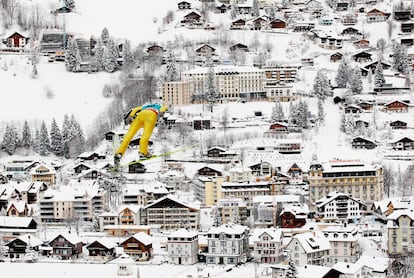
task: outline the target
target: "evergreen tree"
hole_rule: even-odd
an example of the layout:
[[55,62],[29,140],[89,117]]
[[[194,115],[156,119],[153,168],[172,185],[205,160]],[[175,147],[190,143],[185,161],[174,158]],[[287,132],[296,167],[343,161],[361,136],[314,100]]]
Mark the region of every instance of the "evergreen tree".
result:
[[42,121],[40,130],[39,134],[38,143],[38,153],[43,156],[43,155],[47,155],[49,153],[50,147],[49,134],[46,125],[44,121]]
[[222,225],[222,221],[219,209],[216,207],[215,206],[214,211],[213,226],[216,227],[220,227],[218,226]]
[[75,72],[79,71],[80,69],[81,58],[79,48],[77,43],[75,39],[72,39],[68,41],[67,50],[65,56],[65,62],[66,68],[68,71]]
[[122,51],[123,63],[123,68],[127,70],[132,69],[135,65],[134,55],[133,54],[131,49],[131,45],[129,40],[125,40]]
[[362,93],[363,89],[362,76],[359,67],[355,67],[351,72],[350,84],[350,88],[351,90],[354,94],[358,94]]
[[176,62],[176,58],[173,52],[169,49],[166,60],[166,80],[170,82],[172,81],[176,81],[178,78],[178,72]]
[[36,129],[35,134],[34,140],[32,141],[33,149],[36,153],[39,153],[39,149],[40,135],[39,129]]
[[110,37],[108,29],[105,27],[104,27],[101,33],[100,39],[103,44],[106,45],[108,44]]
[[214,104],[218,101],[219,97],[215,83],[215,75],[213,66],[210,66],[206,77],[205,88],[205,100],[206,100],[211,112],[213,112],[213,108]]
[[335,78],[336,83],[339,88],[346,88],[347,82],[348,84],[349,74],[349,65],[346,59],[342,59],[340,65],[339,63],[337,74]]
[[32,72],[31,76],[33,79],[37,79],[38,77],[38,72],[36,64],[34,64],[32,68]]
[[323,70],[318,70],[316,77],[315,77],[313,86],[314,94],[323,101],[327,98],[326,97],[330,94],[330,87],[329,80],[326,76],[322,71]]
[[375,70],[374,81],[374,86],[377,87],[382,87],[385,83],[385,78],[383,72],[382,64],[379,60]]
[[85,151],[85,141],[82,129],[78,122],[76,120],[74,116],[74,115],[71,116],[70,125],[71,139],[69,142],[69,154],[71,158],[76,157]]
[[253,0],[252,4],[252,8],[251,15],[254,17],[256,17],[260,15],[260,10],[258,2],[258,0]]
[[31,131],[29,125],[27,121],[25,121],[23,125],[22,135],[20,143],[20,146],[26,148],[30,147],[32,143],[32,138]]
[[324,107],[323,108],[323,103],[321,99],[318,99],[318,116],[319,122],[324,122],[325,118]]
[[71,122],[69,116],[66,114],[65,113],[62,127],[62,131],[63,149],[63,154],[65,158],[69,158],[70,157],[69,152],[69,142],[71,141],[72,137],[71,126]]
[[104,57],[105,47],[102,43],[101,40],[98,40],[97,43],[94,48],[94,52],[93,63],[97,65],[97,68],[99,71],[103,69],[103,65]]
[[233,19],[233,20],[237,18],[238,13],[238,9],[237,4],[235,1],[232,1],[231,7],[230,11],[231,19]]
[[103,56],[103,67],[105,71],[110,72],[110,73],[115,71],[118,67],[117,61],[118,55],[115,44],[113,41],[114,40],[110,40],[109,39],[107,48],[104,49]]
[[394,68],[398,71],[402,73],[406,73],[408,69],[409,65],[406,51],[404,47],[399,43],[396,43],[394,49],[394,54],[393,58],[394,62]]
[[283,121],[285,117],[282,105],[281,104],[279,101],[276,101],[275,104],[276,105],[272,107],[271,118],[271,122],[274,122],[272,123]]
[[3,138],[2,145],[2,149],[10,155],[13,155],[15,152],[17,146],[18,140],[18,138],[16,130],[15,131],[14,127],[7,125],[5,131]]
[[51,127],[50,132],[50,148],[51,152],[58,156],[62,156],[64,147],[63,144],[63,140],[62,135],[58,126],[55,120],[56,119],[52,119]]

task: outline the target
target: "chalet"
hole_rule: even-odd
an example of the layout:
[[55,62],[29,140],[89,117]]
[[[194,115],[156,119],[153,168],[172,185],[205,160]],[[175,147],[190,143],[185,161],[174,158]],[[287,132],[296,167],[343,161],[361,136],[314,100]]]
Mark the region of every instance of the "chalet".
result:
[[180,201],[176,198],[171,195],[169,195],[155,201],[155,202],[145,207],[145,211],[147,220],[147,225],[157,225],[161,229],[169,230],[174,229],[186,228],[191,229],[197,229],[199,224],[199,209],[194,206],[186,204]]
[[281,222],[281,228],[299,228],[303,227],[306,223],[307,215],[308,212],[307,205],[291,204],[290,205],[286,205],[285,207],[280,214]]
[[414,28],[414,22],[410,21],[408,22],[401,22],[401,32],[404,33],[411,33]]
[[390,127],[393,129],[406,129],[407,127],[407,122],[401,121],[402,120],[398,120],[394,121],[390,123]]
[[358,120],[356,121],[355,122],[355,126],[358,128],[367,128],[369,127],[369,123],[366,121],[362,120]]
[[230,8],[231,7],[227,5],[223,3],[224,4],[219,5],[215,7],[215,12],[219,14],[223,14],[227,12]]
[[402,20],[400,21],[410,20],[411,18],[411,11],[409,9],[405,10],[397,9],[398,10],[394,10],[393,15],[395,20]]
[[254,176],[262,177],[265,176],[269,176],[269,177],[273,175],[273,168],[271,164],[268,162],[262,161],[259,163],[257,163],[250,166],[249,167],[251,170],[251,174]]
[[344,11],[348,10],[349,5],[349,1],[345,0],[335,0],[333,1],[329,1],[329,6],[330,4],[331,8],[337,11]]
[[85,152],[81,154],[78,157],[76,157],[82,161],[88,161],[101,159],[105,159],[106,157],[105,155],[99,154],[95,152]]
[[55,184],[56,172],[52,167],[44,165],[45,164],[41,164],[35,167],[30,171],[31,179],[33,182],[37,181],[44,182],[48,184]]
[[14,32],[14,33],[7,37],[6,40],[6,46],[10,48],[23,48],[26,46],[29,39],[29,38],[24,36],[21,34],[17,32]]
[[299,183],[303,182],[303,172],[301,168],[302,167],[299,167],[297,163],[293,163],[287,171],[286,173],[290,178],[290,182],[293,183]]
[[368,101],[360,101],[362,102],[358,102],[357,105],[362,109],[366,111],[369,111],[373,109],[373,103]]
[[249,23],[250,30],[261,30],[265,28],[268,23],[264,18],[260,17],[255,19],[250,22]]
[[396,141],[395,141],[390,144],[393,150],[414,150],[414,140],[410,138],[406,137],[404,137],[400,139]]
[[179,10],[184,10],[191,9],[191,3],[190,3],[186,1],[182,1],[177,4]]
[[377,145],[377,144],[370,140],[363,138],[359,136],[357,137],[352,139],[352,147],[356,149],[373,149],[378,146]]
[[233,30],[245,29],[246,25],[246,21],[243,19],[238,19],[234,21],[233,21],[230,26],[230,29]]
[[249,50],[248,46],[240,43],[236,43],[238,44],[235,44],[231,46],[230,45],[230,49],[229,47],[230,52],[238,52],[240,51],[245,52],[249,52]]
[[407,112],[408,110],[409,104],[406,103],[402,101],[397,100],[388,103],[384,105],[386,111],[391,112]]
[[292,28],[294,32],[307,32],[315,28],[315,23],[311,22],[298,22],[293,24]]
[[367,23],[381,22],[385,21],[389,18],[390,14],[382,11],[378,9],[374,8],[366,13],[366,19]]
[[109,177],[109,175],[103,171],[96,169],[89,169],[78,175],[77,178],[83,180],[83,179],[88,180],[96,180],[105,177]]
[[336,52],[331,55],[330,56],[330,61],[332,62],[336,62],[342,60],[343,56],[343,54],[339,52]]
[[362,110],[359,106],[353,105],[349,105],[347,106],[346,106],[344,110],[346,114],[352,113],[353,114],[361,113],[362,111]]
[[347,14],[343,16],[342,17],[341,21],[343,25],[354,25],[358,22],[358,18],[357,15],[353,14]]
[[324,8],[320,1],[314,0],[307,0],[309,1],[305,1],[304,6],[306,10],[312,12],[313,14],[321,12]]
[[9,202],[8,206],[6,210],[6,215],[9,216],[16,216],[20,217],[25,216],[29,216],[29,210],[26,201],[20,200],[17,200]]
[[210,56],[215,54],[216,49],[209,45],[205,44],[199,47],[195,50],[196,54],[200,56]]
[[276,122],[278,123],[274,123],[270,125],[269,130],[273,132],[282,133],[286,133],[290,132],[288,130],[288,125],[284,123]]
[[201,25],[203,23],[201,15],[193,11],[188,14],[184,16],[183,20],[180,22],[192,25]]
[[348,27],[344,29],[343,29],[341,33],[343,36],[348,35],[356,36],[357,35],[362,35],[358,29],[353,27]]
[[[105,135],[105,140],[107,141],[111,141],[111,143],[114,139],[118,140],[122,140],[122,139],[125,134],[122,132],[116,132],[111,130],[111,131],[106,132]],[[116,138],[117,137],[119,138]]]
[[117,245],[114,241],[108,238],[100,238],[96,240],[95,240],[86,246],[87,251],[88,249],[89,256],[100,256],[104,257],[108,256],[111,257],[115,255],[115,248]]
[[317,231],[315,232],[307,232],[294,235],[291,240],[287,245],[286,249],[290,251],[288,253],[291,260],[298,266],[302,266],[306,264],[311,265],[326,265],[328,261],[329,257],[329,250],[331,249],[329,240],[324,237],[321,232]]
[[76,174],[78,174],[82,173],[82,171],[88,170],[92,168],[87,165],[83,163],[80,163],[76,165],[73,169]]
[[82,255],[82,243],[81,238],[78,237],[69,233],[63,233],[56,236],[51,240],[50,240],[49,244],[52,248],[52,255],[59,256],[63,259],[68,259],[72,257],[78,257],[81,253]]
[[406,46],[404,47],[409,47],[413,45],[414,43],[414,38],[413,38],[409,36],[404,36],[406,37],[401,37],[400,40],[401,45]]
[[329,34],[323,31],[319,30],[313,30],[310,32],[312,32],[317,43],[321,48],[330,49],[337,49],[342,48],[343,40],[343,38],[335,35],[334,33],[330,32]]
[[134,174],[145,173],[147,169],[146,170],[146,166],[138,161],[136,161],[134,160],[128,164],[128,173]]
[[155,44],[156,45],[152,45],[148,47],[146,51],[147,51],[148,54],[159,54],[164,52],[165,51],[163,47]]
[[255,255],[261,263],[276,263],[281,261],[283,254],[283,247],[282,241],[283,237],[282,236],[283,234],[282,229],[270,228],[264,229],[254,229],[252,237],[251,235],[250,242],[254,241],[253,242],[253,248]]
[[200,176],[223,176],[223,174],[222,172],[207,166],[206,166],[197,170],[197,175]]
[[[376,62],[373,62],[363,67],[366,68],[364,69],[371,70],[373,72],[375,71],[376,67],[377,67],[378,61],[374,61]],[[391,67],[391,65],[382,61],[381,62],[382,67],[385,71],[385,69],[390,69]]]
[[360,63],[363,63],[372,61],[372,54],[369,53],[365,51],[362,51],[356,54],[352,55],[353,60]]
[[44,243],[42,241],[34,236],[29,234],[26,234],[14,239],[5,244],[8,248],[8,250],[9,258],[13,259],[14,258],[19,258],[23,256],[29,250],[39,251],[39,247]]
[[247,14],[251,14],[252,8],[252,3],[250,3],[243,1],[243,2],[238,4],[237,7],[238,14],[242,15]]
[[275,19],[269,22],[269,28],[272,29],[285,29],[287,28],[287,24],[286,21],[285,21],[281,19]]
[[369,46],[369,40],[363,39],[359,40],[358,40],[353,43],[355,47],[360,48],[369,48],[370,44]]
[[236,152],[229,152],[223,148],[217,147],[213,147],[207,150],[207,156],[210,157],[233,157],[238,154],[234,153]]

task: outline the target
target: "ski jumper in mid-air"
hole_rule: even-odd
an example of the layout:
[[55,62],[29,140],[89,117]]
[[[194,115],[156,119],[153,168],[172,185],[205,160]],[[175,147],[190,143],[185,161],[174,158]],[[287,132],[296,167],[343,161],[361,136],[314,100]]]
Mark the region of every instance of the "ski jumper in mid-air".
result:
[[140,157],[147,158],[151,156],[148,151],[148,143],[154,128],[156,124],[159,117],[160,113],[164,113],[167,109],[167,106],[161,104],[155,103],[146,104],[145,105],[133,108],[124,118],[125,124],[130,124],[130,127],[128,131],[115,154],[114,159],[115,165],[118,165],[121,159],[128,147],[130,142],[139,129],[143,128],[143,132],[139,142],[139,153]]

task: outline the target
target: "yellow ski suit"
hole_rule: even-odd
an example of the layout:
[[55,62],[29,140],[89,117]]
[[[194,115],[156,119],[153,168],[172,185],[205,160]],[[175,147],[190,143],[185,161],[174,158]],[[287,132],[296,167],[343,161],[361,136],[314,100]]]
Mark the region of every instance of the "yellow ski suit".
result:
[[148,104],[141,106],[137,107],[131,110],[130,114],[128,115],[134,119],[131,124],[129,129],[117,151],[116,150],[116,154],[120,154],[123,156],[128,147],[130,142],[139,129],[143,127],[143,133],[140,139],[139,146],[139,153],[145,156],[149,155],[148,154],[148,143],[153,130],[156,124],[159,114],[164,112],[167,110],[167,106],[158,104]]

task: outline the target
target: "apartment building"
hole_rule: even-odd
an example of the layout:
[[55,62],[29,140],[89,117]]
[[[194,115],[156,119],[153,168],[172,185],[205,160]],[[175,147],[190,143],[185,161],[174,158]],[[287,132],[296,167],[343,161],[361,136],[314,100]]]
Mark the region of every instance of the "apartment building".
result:
[[250,182],[249,180],[245,182],[223,182],[221,186],[221,198],[239,198],[245,202],[248,209],[253,208],[253,198],[257,196],[261,196],[272,195],[274,191],[275,184],[271,181],[257,181],[259,182],[254,181]]
[[253,248],[255,256],[257,260],[263,263],[278,263],[281,261],[283,253],[282,230],[273,228],[268,228],[264,229],[255,229],[250,241],[253,241]]
[[[214,82],[218,93],[219,93],[221,101],[236,101],[241,98],[246,99],[252,99],[263,98],[266,96],[263,88],[265,76],[264,70],[253,67],[243,66],[224,66],[220,65],[213,68],[214,72]],[[202,101],[206,86],[205,85],[209,69],[206,67],[198,67],[182,73],[182,82],[189,82],[190,93],[194,101]]]
[[345,222],[352,222],[360,219],[367,210],[366,204],[358,199],[354,198],[349,194],[336,191],[330,193],[326,196],[316,201],[316,217],[323,221],[327,222],[331,222],[339,220]]
[[309,188],[310,193],[309,198],[310,204],[314,205],[316,201],[326,196],[331,192],[336,191],[350,194],[353,198],[357,198],[366,203],[368,207],[376,201],[382,200],[383,194],[383,170],[382,166],[377,164],[373,165],[369,165],[363,162],[356,160],[337,160],[322,164],[311,164],[308,176]]
[[177,264],[190,265],[196,263],[198,260],[198,252],[199,248],[198,241],[198,236],[197,232],[193,231],[189,231],[185,229],[179,229],[168,236],[167,246],[168,252],[168,259],[169,263]]
[[81,186],[76,188],[69,186],[61,186],[58,190],[52,189],[48,189],[39,203],[40,218],[42,222],[63,222],[71,219],[80,220],[91,220],[94,214],[98,214],[104,212],[106,209],[106,191],[100,189],[98,185],[91,186]]
[[237,219],[237,223],[245,223],[247,219],[248,215],[248,213],[246,205],[244,201],[243,201],[239,198],[234,198],[232,199],[223,199],[219,200],[217,204],[217,208],[220,214],[222,223],[224,223],[235,222]]
[[411,208],[404,210],[397,210],[390,214],[387,218],[388,246],[388,254],[391,256],[396,256],[404,254],[411,250],[414,242],[414,213]]
[[327,265],[329,257],[330,244],[327,238],[322,235],[320,231],[315,232],[308,232],[300,234],[296,234],[288,244],[286,248],[289,256],[296,266],[302,266],[306,264],[311,265],[318,265],[323,266]]
[[347,226],[337,225],[333,225],[327,227],[322,230],[323,235],[328,239],[331,247],[329,253],[329,258],[328,265],[333,265],[337,263],[337,262],[354,263],[360,258],[362,252],[359,244],[358,240],[360,236],[358,230],[356,226],[349,225]]
[[56,171],[53,168],[43,164],[39,164],[39,165],[35,167],[30,171],[31,179],[34,182],[44,182],[51,185],[55,184],[56,175]]
[[234,264],[246,262],[249,256],[249,231],[248,227],[231,223],[227,223],[217,227],[213,227],[207,232],[208,250],[206,257],[206,262],[209,264]]
[[191,98],[189,82],[181,81],[176,81],[172,82],[167,82],[163,83],[162,92],[164,104],[165,102],[169,107],[173,106],[179,106],[191,104],[192,98]]
[[217,203],[222,197],[221,186],[225,179],[225,177],[219,176],[199,176],[193,181],[194,185],[194,190],[196,199],[200,201],[204,205],[211,206]]

